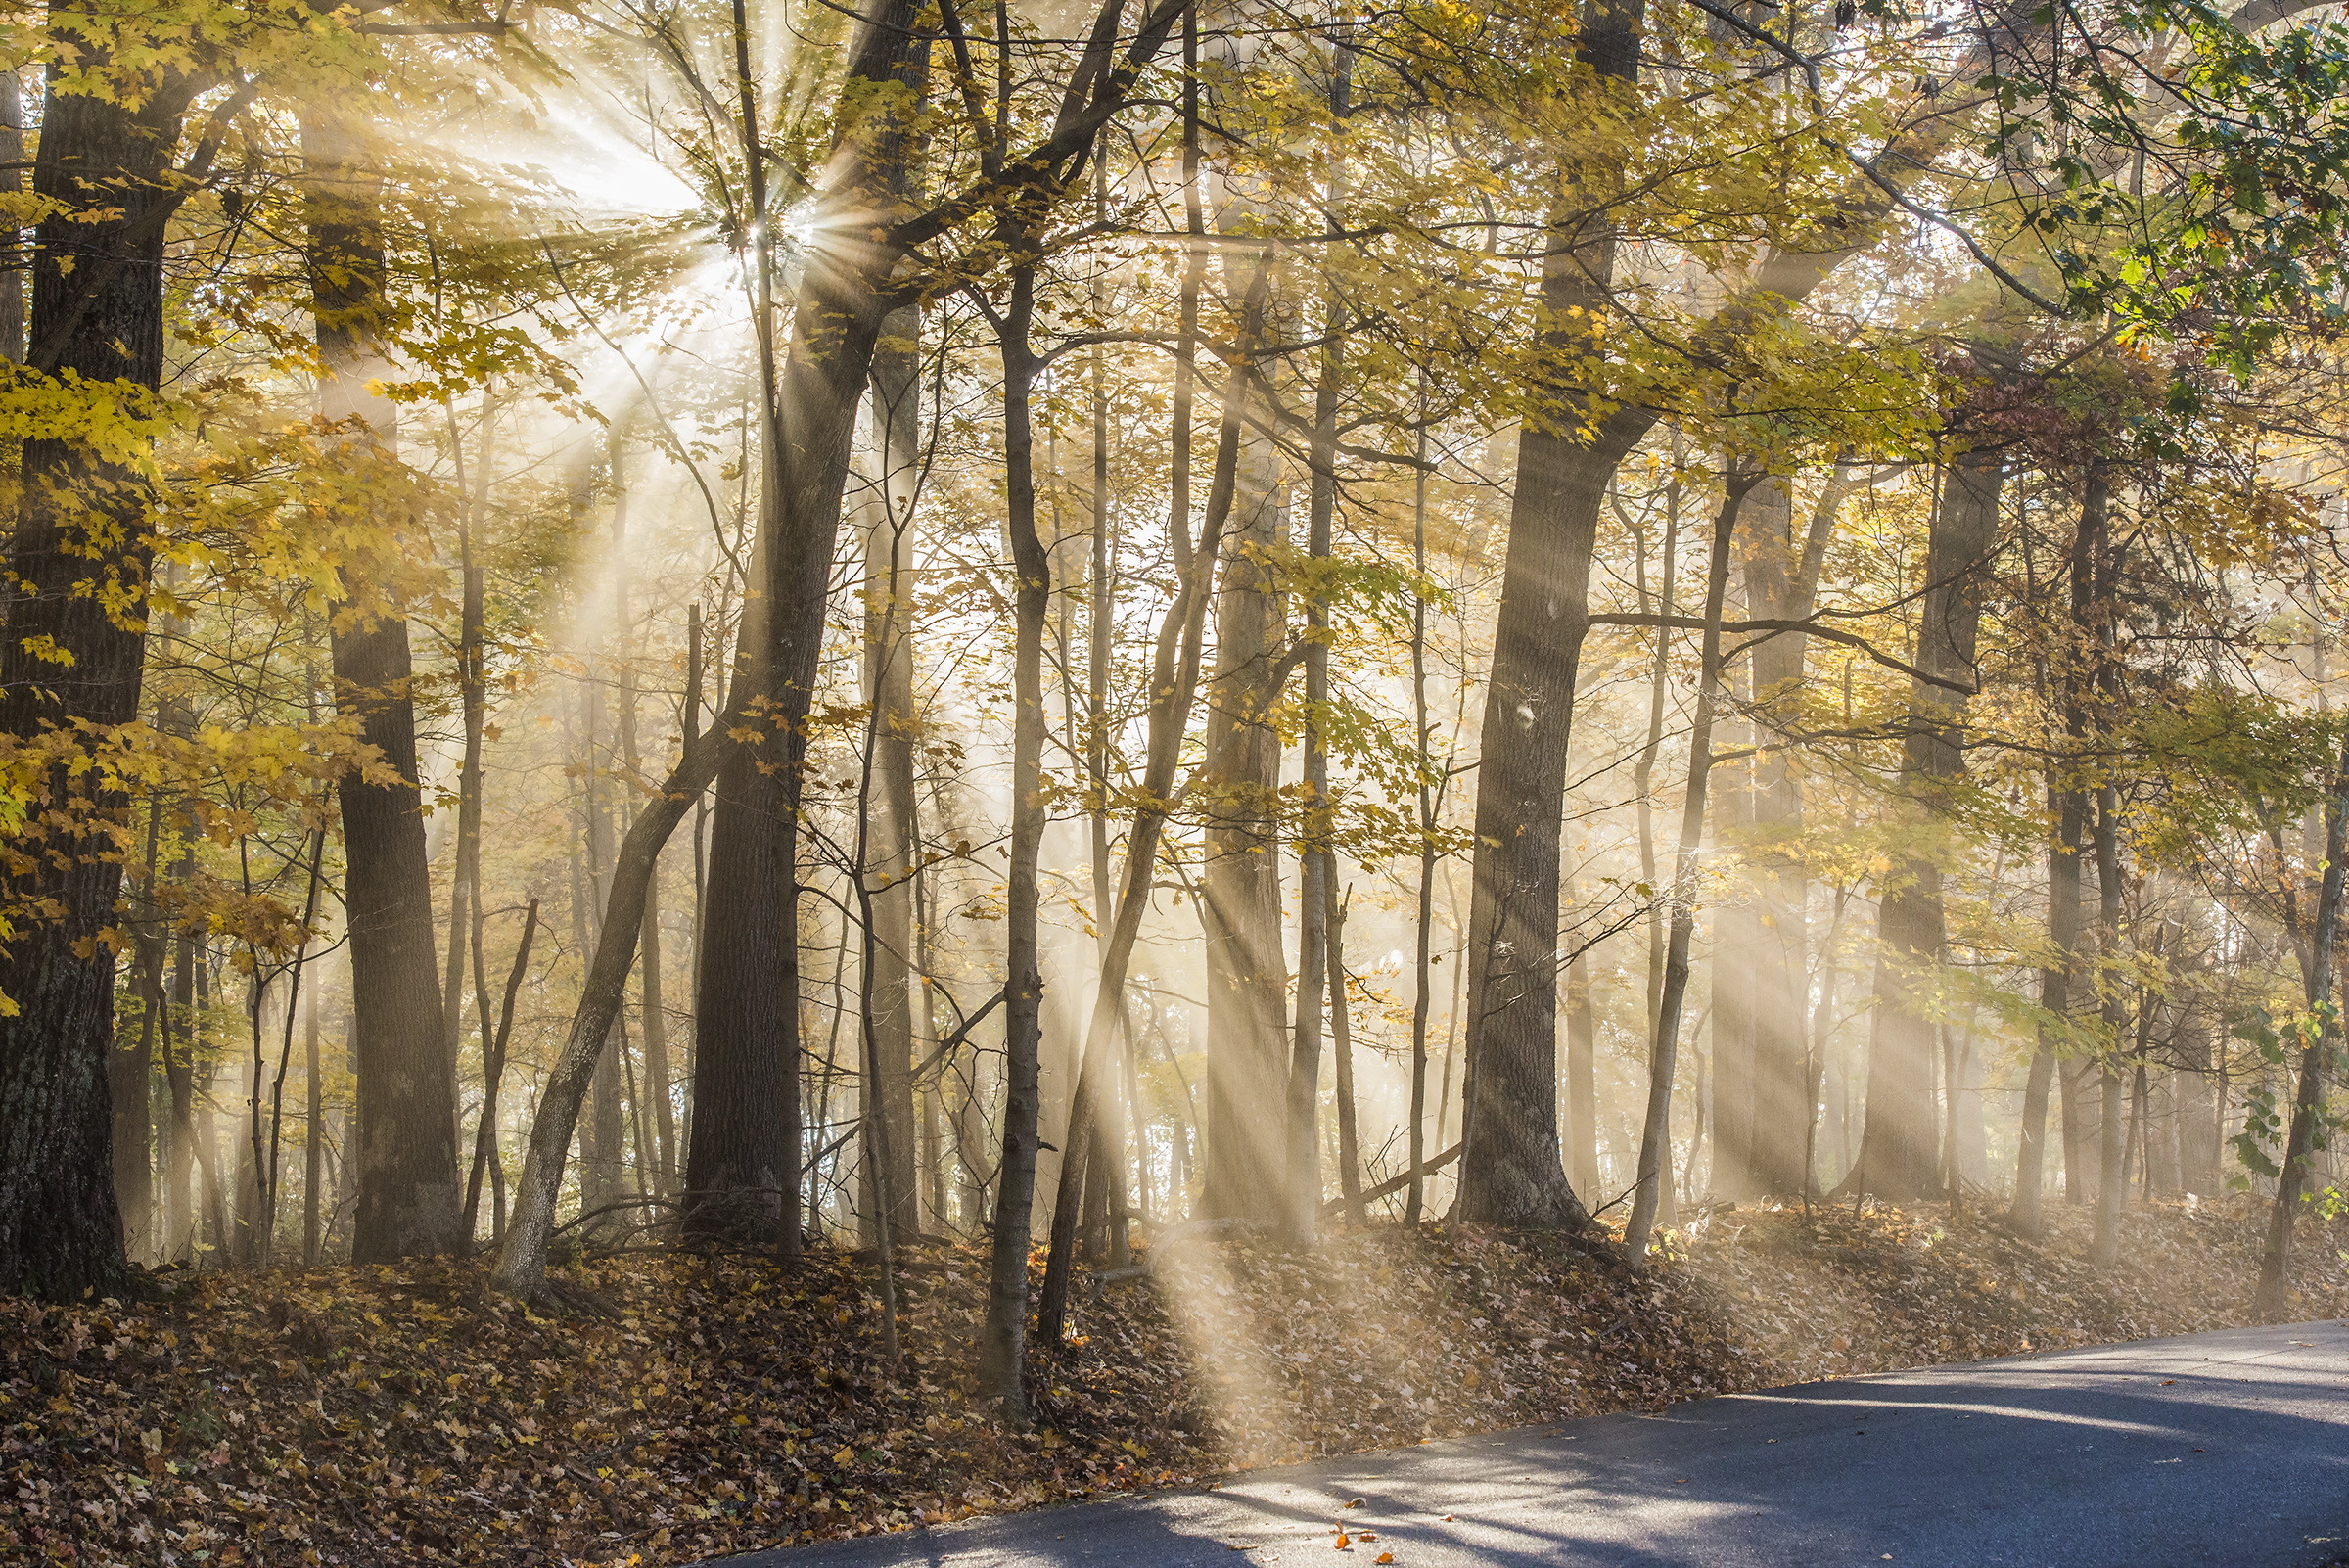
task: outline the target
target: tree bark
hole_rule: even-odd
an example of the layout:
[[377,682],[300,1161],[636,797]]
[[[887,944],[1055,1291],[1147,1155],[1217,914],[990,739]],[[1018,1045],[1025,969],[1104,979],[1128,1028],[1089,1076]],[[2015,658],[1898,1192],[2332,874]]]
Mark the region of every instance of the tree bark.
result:
[[[2082,849],[2087,817],[2086,795],[2073,771],[2079,764],[2076,757],[2057,756],[2049,769],[2050,805],[2057,826],[2049,863],[2049,938],[2052,960],[2041,973],[2039,1038],[2027,1082],[2019,1133],[2016,1192],[2006,1222],[2018,1234],[2036,1238],[2044,1226],[2044,1151],[2050,1093],[2065,1045],[2066,1020],[2073,998],[2071,973],[2079,958],[2083,879]],[[2089,474],[2069,573],[2074,623],[2085,617],[2092,593],[2093,539],[2100,530],[2107,497],[2100,473]],[[2085,744],[2086,724],[2077,672],[2069,667],[2072,651],[2065,649],[2066,666],[2055,672],[2065,746],[2076,752]]]
[[[0,989],[18,1008],[0,1022],[0,1291],[64,1301],[119,1293],[129,1279],[113,1176],[107,1060],[112,1041],[115,953],[104,933],[115,922],[123,867],[106,833],[127,807],[117,793],[83,785],[62,764],[49,772],[27,827],[49,841],[6,889],[13,907],[33,912],[0,954]],[[168,167],[192,88],[166,68],[156,85],[124,82],[117,93],[48,92],[32,181],[35,194],[58,205],[35,230],[27,365],[35,372],[154,391],[163,369],[162,268],[165,222],[181,197]],[[47,438],[25,441],[21,454],[21,512],[7,551],[6,637],[0,640],[0,732],[26,746],[86,723],[102,733],[138,716],[145,651],[144,599],[153,553],[146,474],[79,443]],[[81,66],[104,73],[107,63],[84,55]]]
[[[723,756],[741,749],[728,732],[748,719],[738,707],[683,752],[677,765],[636,816],[619,847],[609,883],[610,890],[576,1009],[559,1056],[542,1088],[496,1273],[499,1288],[527,1302],[541,1293],[566,1159],[593,1078],[624,1003],[627,979],[634,965],[645,902],[664,844],[716,773]],[[515,976],[522,973],[522,955],[518,955]]]
[[773,268],[765,194],[765,143],[758,128],[746,16],[735,0],[735,46],[743,145],[757,229],[758,325],[765,402],[760,530],[752,565],[757,596],[746,606],[736,682],[760,732],[756,741],[730,749],[716,780],[706,901],[728,916],[707,926],[699,961],[694,1110],[687,1165],[687,1233],[705,1239],[765,1242],[796,1258],[800,1244],[799,964],[797,939],[797,823],[806,719],[812,702],[852,437],[875,347],[892,304],[886,285],[900,252],[876,236],[901,205],[896,175],[912,151],[908,120],[921,97],[927,46],[910,0],[872,0],[858,25],[843,91],[850,114],[815,204],[825,254],[800,273],[789,352],[776,367],[770,297]]
[[[1554,360],[1547,407],[1531,414],[1520,431],[1509,531],[1483,724],[1474,829],[1476,853],[1471,900],[1459,1220],[1520,1228],[1588,1231],[1590,1218],[1565,1177],[1558,1131],[1555,1018],[1560,966],[1560,836],[1577,673],[1589,620],[1589,576],[1607,486],[1617,466],[1656,420],[1650,411],[1626,407],[1601,419],[1572,392],[1578,365],[1601,350],[1578,323],[1604,310],[1620,249],[1601,192],[1592,185],[1587,211],[1552,220],[1540,299],[1544,346]],[[1629,85],[1638,79],[1645,0],[1597,0],[1586,19],[1582,55],[1602,81]]]
[[[408,628],[404,614],[377,577],[408,541],[369,536],[342,565],[339,597],[329,619],[336,709],[356,721],[361,742],[392,777],[348,775],[338,788],[345,841],[346,931],[351,962],[356,1068],[356,1181],[352,1262],[373,1263],[461,1250],[454,1053],[435,948],[435,921],[421,792]],[[347,126],[315,109],[302,119],[309,277],[321,363],[320,407],[326,418],[351,425],[343,452],[349,462],[396,466],[396,409],[369,385],[390,374],[381,338],[387,307],[381,178]]]
[[[1278,1226],[1289,1217],[1285,1123],[1287,975],[1283,949],[1279,836],[1279,772],[1283,746],[1272,717],[1283,681],[1283,615],[1271,558],[1284,541],[1287,499],[1278,448],[1267,435],[1242,429],[1216,615],[1215,666],[1207,686],[1206,757],[1197,794],[1205,821],[1205,861],[1198,880],[1209,995],[1206,1216]],[[1230,257],[1232,291],[1255,302],[1240,327],[1242,343],[1262,342],[1272,256],[1267,248],[1242,246]]]

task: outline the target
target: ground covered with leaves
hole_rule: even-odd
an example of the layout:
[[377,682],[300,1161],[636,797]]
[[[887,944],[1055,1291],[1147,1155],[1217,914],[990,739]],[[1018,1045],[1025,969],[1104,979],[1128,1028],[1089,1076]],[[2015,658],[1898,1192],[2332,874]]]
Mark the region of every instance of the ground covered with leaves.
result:
[[[1643,1278],[1561,1241],[1437,1228],[1348,1231],[1301,1253],[1212,1230],[1174,1234],[1121,1277],[1081,1280],[1071,1343],[1038,1365],[1036,1429],[1014,1432],[973,1404],[967,1362],[983,1299],[984,1258],[944,1246],[901,1254],[906,1355],[884,1367],[870,1269],[829,1255],[788,1276],[757,1260],[642,1254],[581,1263],[564,1271],[565,1313],[529,1312],[489,1291],[483,1263],[197,1278],[141,1304],[0,1308],[0,1560],[94,1564],[654,1564],[1200,1479],[1220,1471],[1835,1375],[2247,1323],[2256,1233],[2240,1213],[2172,1209],[2130,1216],[2118,1269],[2087,1267],[2085,1216],[2066,1210],[2039,1245],[1945,1210],[1715,1213],[1698,1222]],[[2309,1228],[2294,1316],[2349,1317],[2349,1230]]]

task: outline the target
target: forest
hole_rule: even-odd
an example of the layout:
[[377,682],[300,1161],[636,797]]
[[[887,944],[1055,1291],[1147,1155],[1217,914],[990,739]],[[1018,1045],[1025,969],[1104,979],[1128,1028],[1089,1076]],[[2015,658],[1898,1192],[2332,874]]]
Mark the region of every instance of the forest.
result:
[[2311,0],[1586,0],[1578,7],[1144,0],[53,0],[0,14],[0,437],[7,533],[0,721],[0,1286],[23,1306],[135,1300],[239,1274],[330,1291],[334,1268],[474,1258],[496,1297],[560,1314],[585,1261],[705,1256],[854,1277],[891,1363],[924,1256],[975,1259],[971,1391],[1018,1422],[1087,1302],[1178,1231],[1291,1249],[1431,1225],[1545,1235],[1636,1280],[1714,1216],[1864,1208],[1978,1216],[2028,1241],[2077,1215],[2091,1269],[2123,1263],[2131,1214],[2216,1209],[2258,1256],[2257,1314],[2280,1321],[2302,1254],[2343,1210],[2341,965],[2349,747],[2343,705],[2349,24]]

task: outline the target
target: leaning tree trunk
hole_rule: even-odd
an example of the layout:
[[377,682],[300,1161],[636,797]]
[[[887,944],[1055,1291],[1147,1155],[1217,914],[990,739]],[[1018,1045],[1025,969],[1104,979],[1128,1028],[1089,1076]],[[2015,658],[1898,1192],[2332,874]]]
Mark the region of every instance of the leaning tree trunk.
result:
[[686,746],[677,765],[636,816],[619,846],[608,881],[609,890],[579,1000],[562,1049],[541,1090],[496,1275],[499,1287],[527,1302],[541,1293],[566,1159],[597,1069],[621,1016],[661,850],[729,755],[742,750],[729,733],[749,721],[739,703],[712,730]]
[[[341,586],[329,624],[336,704],[391,777],[348,774],[338,789],[345,840],[346,931],[350,953],[356,1084],[354,1263],[455,1252],[465,1245],[456,1137],[455,1061],[435,947],[435,920],[421,792],[408,628],[403,613],[380,580],[409,544],[394,529],[352,529],[357,544],[341,564]],[[396,463],[396,409],[370,384],[390,375],[381,341],[387,307],[380,177],[347,127],[315,111],[302,123],[309,272],[321,363],[320,411],[350,427],[342,454],[349,462],[391,470]]]
[[[64,1301],[119,1292],[128,1278],[113,1174],[107,1065],[113,1028],[114,949],[99,934],[115,922],[123,867],[112,840],[128,803],[61,763],[45,779],[26,828],[47,842],[5,889],[19,931],[0,952],[0,989],[16,1005],[0,1023],[0,1290]],[[112,94],[49,91],[32,186],[53,207],[34,234],[28,366],[35,373],[138,389],[122,400],[135,421],[161,376],[163,230],[182,193],[168,168],[191,90],[168,70],[142,95],[126,85]],[[150,477],[139,459],[112,460],[82,442],[45,437],[24,442],[21,459],[22,509],[7,550],[7,628],[0,642],[0,730],[20,746],[58,745],[77,725],[105,732],[137,717],[145,654],[144,596],[154,549],[146,520]]]
[[[1873,1028],[1869,1045],[1865,1126],[1852,1182],[1896,1201],[1929,1197],[1941,1192],[1938,1124],[1933,1095],[1936,1030],[1931,994],[1933,975],[1944,960],[1943,865],[1949,796],[1964,771],[1961,696],[1920,681],[1915,686],[1904,749],[1902,777],[1911,813],[1881,898]],[[1915,658],[1919,669],[1949,681],[1970,685],[1988,568],[1996,548],[2004,458],[1997,451],[1976,449],[1958,454],[1947,468],[1927,545],[1926,588]]]

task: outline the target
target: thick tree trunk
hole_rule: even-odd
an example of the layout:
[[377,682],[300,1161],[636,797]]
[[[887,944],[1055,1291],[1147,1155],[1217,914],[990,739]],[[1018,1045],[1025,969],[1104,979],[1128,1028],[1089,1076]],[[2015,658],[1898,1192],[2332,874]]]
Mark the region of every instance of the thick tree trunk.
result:
[[[360,739],[392,776],[389,782],[350,774],[338,787],[346,863],[345,892],[354,1012],[357,1195],[351,1260],[361,1264],[450,1252],[462,1248],[453,1041],[446,1031],[421,793],[408,627],[398,606],[385,597],[368,558],[390,561],[408,541],[373,538],[342,564],[341,595],[329,623],[337,711],[356,720]],[[309,272],[321,363],[320,405],[326,418],[351,424],[345,451],[353,462],[396,464],[396,411],[369,383],[389,374],[380,338],[387,306],[379,175],[346,128],[314,111],[302,120]]]
[[[797,820],[806,718],[812,703],[853,430],[890,301],[885,291],[897,252],[865,237],[895,205],[895,171],[912,153],[905,122],[920,95],[920,49],[911,0],[873,0],[859,24],[844,89],[855,110],[819,201],[826,246],[800,275],[789,354],[774,368],[763,139],[757,130],[747,24],[737,0],[736,56],[755,213],[760,222],[759,331],[769,386],[760,528],[753,567],[759,593],[745,612],[736,684],[763,720],[758,741],[730,749],[716,780],[706,901],[723,915],[707,926],[699,961],[693,1122],[687,1159],[688,1233],[710,1239],[766,1242],[795,1257],[800,1244],[799,960],[797,939]],[[873,91],[886,82],[911,89],[907,96]]]
[[[1267,435],[1242,433],[1216,616],[1215,667],[1207,687],[1208,717],[1199,800],[1206,826],[1199,907],[1205,938],[1209,1026],[1206,1215],[1278,1226],[1286,1211],[1287,972],[1283,949],[1278,798],[1282,742],[1272,719],[1282,684],[1283,614],[1271,558],[1284,543],[1288,496],[1279,450]],[[1272,265],[1269,253],[1255,249],[1234,256],[1235,293],[1263,294],[1245,282]],[[1258,336],[1255,323],[1243,323],[1244,342]]]
[[[1866,1118],[1853,1183],[1896,1201],[1938,1195],[1941,1189],[1939,1126],[1934,1097],[1937,1009],[1930,1002],[1935,974],[1945,957],[1942,866],[1948,857],[1946,797],[1963,773],[1962,697],[1920,681],[1915,685],[1903,757],[1903,787],[1912,804],[1894,868],[1882,888],[1873,1023],[1868,1053]],[[1947,468],[1927,545],[1926,589],[1915,659],[1920,670],[1970,685],[1988,565],[1996,549],[2004,466],[1999,452],[1975,450],[1958,454]]]
[[[1598,350],[1578,323],[1604,311],[1619,246],[1596,184],[1588,210],[1553,222],[1540,299],[1545,346],[1555,360],[1549,405],[1529,416],[1519,435],[1509,531],[1485,711],[1474,822],[1476,848],[1469,926],[1463,1142],[1457,1215],[1462,1221],[1523,1228],[1586,1230],[1591,1222],[1563,1173],[1557,1117],[1556,1002],[1560,978],[1560,835],[1580,654],[1589,625],[1589,575],[1607,485],[1618,464],[1656,422],[1653,412],[1629,407],[1595,420],[1573,392],[1576,362]],[[1587,18],[1583,53],[1600,77],[1626,84],[1637,81],[1643,0],[1600,0]]]
[[[113,1023],[114,948],[99,936],[115,920],[123,868],[108,835],[127,805],[61,766],[48,774],[28,828],[48,841],[6,890],[16,909],[41,906],[0,952],[0,989],[17,1006],[0,1024],[0,1291],[68,1301],[119,1292],[128,1278],[113,1175],[107,1069]],[[162,262],[165,222],[181,196],[167,172],[189,88],[169,72],[143,100],[51,91],[45,104],[32,188],[56,207],[35,232],[27,364],[39,374],[156,389],[162,364]],[[25,745],[84,723],[103,731],[138,716],[145,647],[144,595],[153,553],[146,476],[74,442],[45,438],[24,442],[21,457],[22,511],[8,545],[7,628],[0,645],[0,730]]]

